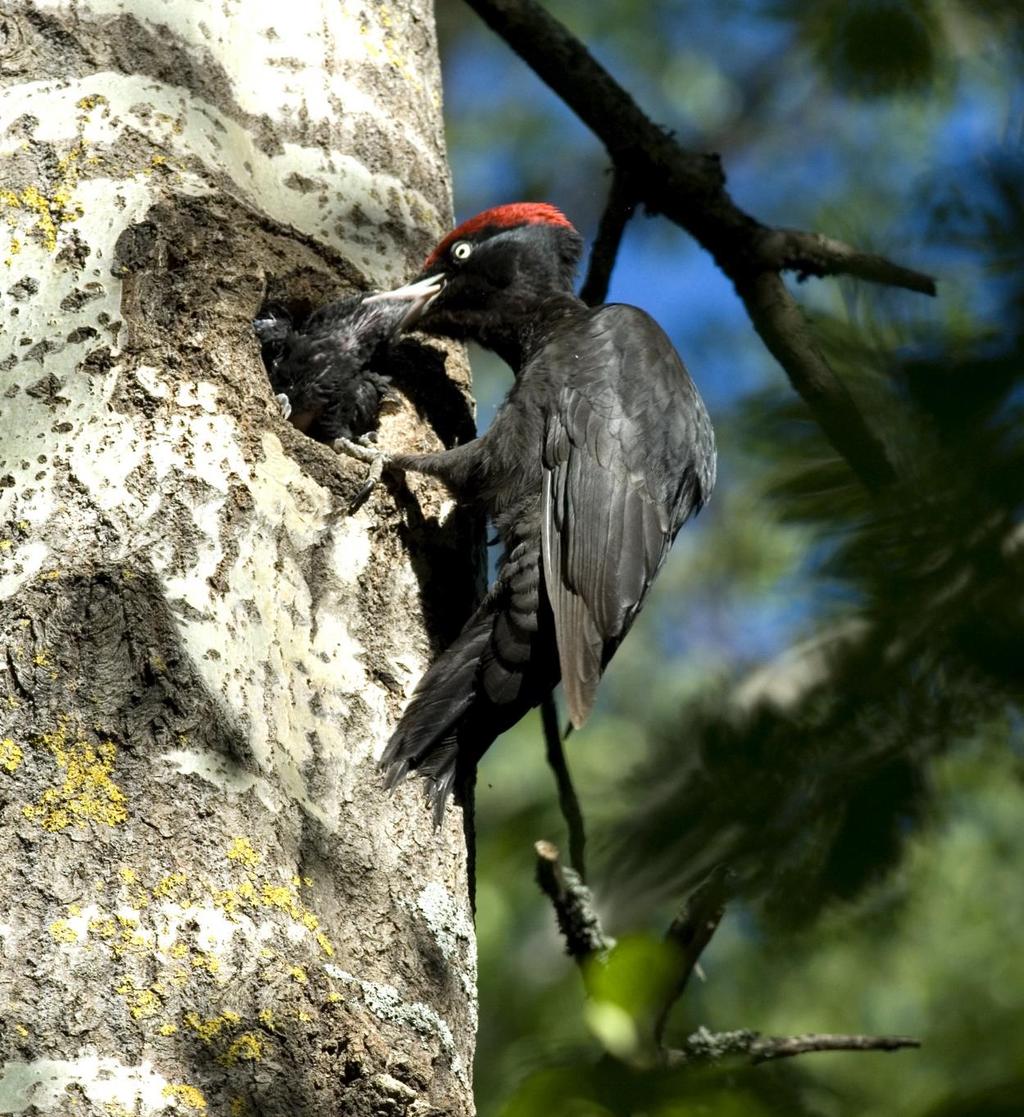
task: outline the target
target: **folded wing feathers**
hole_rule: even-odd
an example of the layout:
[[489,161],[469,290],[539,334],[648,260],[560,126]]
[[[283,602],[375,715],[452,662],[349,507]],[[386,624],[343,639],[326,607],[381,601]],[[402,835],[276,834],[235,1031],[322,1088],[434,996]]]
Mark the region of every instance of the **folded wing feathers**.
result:
[[540,593],[540,556],[535,545],[523,543],[514,548],[500,570],[498,582],[458,637],[423,676],[382,758],[388,788],[396,786],[413,768],[429,780],[428,793],[438,823],[455,782],[460,749],[487,732],[500,732],[538,700],[532,642],[537,629]]
[[[682,522],[700,498],[691,467],[681,466],[698,445],[690,426],[689,408],[698,402],[691,383],[677,379],[681,366],[672,347],[658,330],[658,344],[663,350],[662,382],[652,387],[653,396],[637,392],[627,408],[609,381],[564,387],[549,421],[544,457],[545,477],[542,518],[544,579],[555,620],[563,684],[573,725],[580,726],[591,710],[602,670],[627,631]],[[677,407],[675,434],[681,442],[677,449],[682,474],[674,494],[657,492],[644,434],[649,409],[663,405],[658,393],[666,394],[665,406]],[[613,359],[624,361],[629,355],[616,349]],[[684,387],[682,393],[667,386],[672,380]]]

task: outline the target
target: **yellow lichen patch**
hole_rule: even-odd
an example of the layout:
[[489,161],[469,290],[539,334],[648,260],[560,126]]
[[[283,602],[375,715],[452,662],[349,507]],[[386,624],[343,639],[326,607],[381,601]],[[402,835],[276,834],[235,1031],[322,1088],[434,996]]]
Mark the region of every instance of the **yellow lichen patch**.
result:
[[311,1022],[313,1018],[309,1013],[304,1010],[299,1010],[297,1013],[297,1019],[301,1022]]
[[262,1045],[258,1036],[250,1032],[243,1032],[232,1041],[227,1050],[220,1060],[225,1066],[231,1066],[241,1061],[256,1061],[262,1059]]
[[84,96],[76,103],[76,107],[86,113],[98,106],[107,106],[109,103],[107,98],[103,95],[98,93]]
[[274,1030],[276,1026],[273,1010],[268,1007],[260,1011],[258,1018],[261,1024],[270,1030]]
[[122,881],[128,885],[132,885],[138,883],[138,875],[134,869],[122,866],[118,871]]
[[188,879],[184,872],[176,872],[166,875],[153,887],[152,894],[156,899],[170,899],[177,896],[184,888]]
[[203,1092],[196,1087],[185,1084],[167,1084],[162,1091],[163,1096],[169,1097],[181,1103],[188,1108],[195,1110],[205,1110],[208,1106]]
[[158,1030],[161,1036],[169,1037],[177,1033],[178,1029],[177,1025],[169,1021],[163,1023]]
[[56,832],[73,824],[80,825],[90,822],[111,826],[119,825],[127,820],[124,794],[111,777],[116,755],[116,747],[111,741],[101,741],[96,747],[85,741],[69,742],[68,727],[62,724],[57,732],[43,735],[40,742],[49,749],[63,775],[62,784],[44,791],[37,802],[22,808],[25,817],[40,824],[45,830]]
[[117,988],[116,992],[124,998],[128,1006],[132,1018],[137,1020],[149,1018],[158,1014],[163,1009],[163,1004],[159,994],[154,987],[142,989],[136,988],[131,981],[126,979]]
[[[57,175],[48,189],[32,183],[18,192],[8,189],[0,191],[0,210],[6,210],[7,224],[16,225],[20,218],[27,226],[29,234],[35,236],[49,252],[55,252],[58,244],[58,235],[63,225],[76,221],[83,213],[82,205],[73,197],[80,178],[80,163],[88,162],[83,132],[88,113],[97,106],[107,104],[106,98],[99,94],[80,98],[77,106],[81,111],[77,123],[78,136],[66,154],[57,159]],[[9,250],[11,256],[21,250],[21,242],[13,237]]]
[[14,773],[22,763],[23,757],[23,749],[10,737],[0,740],[0,768],[10,773]]
[[280,885],[264,884],[260,891],[260,898],[263,905],[269,907],[275,907],[285,911],[295,920],[300,920],[304,910],[298,901],[298,897],[290,886]]
[[71,927],[65,919],[59,919],[52,922],[49,926],[49,931],[51,938],[58,942],[78,944],[78,933]]
[[301,984],[307,984],[309,979],[306,970],[300,966],[294,966],[290,968],[289,973],[293,980]]
[[17,1034],[23,1038],[27,1038],[30,1034],[29,1029],[22,1024],[19,1023],[15,1025],[15,1030]]
[[90,932],[103,939],[109,940],[115,936],[117,932],[117,928],[113,919],[109,917],[103,918],[95,918],[89,921],[88,927]]
[[42,667],[51,666],[46,652],[39,652],[34,657],[33,661],[36,666]]
[[332,989],[328,994],[326,999],[327,1003],[338,1003],[343,999],[340,993]]
[[215,975],[220,972],[221,966],[220,960],[216,956],[203,952],[198,952],[193,954],[190,960],[192,966],[194,970],[202,970],[212,975]]
[[185,1022],[205,1044],[212,1044],[226,1028],[234,1028],[240,1021],[240,1016],[236,1013],[229,1011],[225,1011],[218,1016],[204,1019],[196,1011],[190,1011],[184,1017]]
[[235,836],[227,850],[228,858],[239,862],[249,868],[255,867],[259,862],[261,858],[247,837],[241,836]]
[[227,915],[232,915],[236,912],[242,901],[238,893],[235,889],[218,889],[213,892],[213,901],[217,907],[221,908]]
[[138,919],[122,914],[116,914],[115,918],[119,931],[116,941],[110,944],[115,957],[120,957],[126,952],[137,952],[147,950],[151,944],[151,935],[142,930]]
[[335,949],[331,941],[321,932],[317,932],[315,936],[317,942],[323,952],[329,957],[334,957]]

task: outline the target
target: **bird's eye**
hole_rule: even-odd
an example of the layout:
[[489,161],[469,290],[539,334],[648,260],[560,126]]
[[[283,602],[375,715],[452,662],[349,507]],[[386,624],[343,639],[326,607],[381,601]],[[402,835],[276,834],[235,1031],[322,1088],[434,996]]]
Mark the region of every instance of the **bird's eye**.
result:
[[450,254],[453,259],[457,261],[462,262],[469,258],[473,250],[473,246],[470,242],[464,241],[458,241],[451,249]]

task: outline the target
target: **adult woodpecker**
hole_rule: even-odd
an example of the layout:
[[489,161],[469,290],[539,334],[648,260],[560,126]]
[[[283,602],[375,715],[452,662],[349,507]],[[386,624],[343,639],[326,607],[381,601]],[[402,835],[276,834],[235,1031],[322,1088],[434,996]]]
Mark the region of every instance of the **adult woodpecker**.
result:
[[284,418],[318,441],[333,442],[338,438],[355,439],[376,428],[379,408],[390,381],[375,367],[389,341],[402,329],[410,325],[440,290],[442,280],[434,275],[414,284],[376,295],[350,297],[325,304],[297,326],[286,309],[275,303],[266,304],[252,324],[261,342],[262,356]]
[[522,203],[497,207],[474,217],[446,236],[427,259],[421,281],[439,277],[444,283],[415,325],[429,334],[474,340],[498,353],[515,372],[515,382],[485,435],[440,453],[392,456],[387,467],[431,474],[487,511],[504,547],[495,582],[461,634],[424,674],[382,757],[389,788],[414,769],[426,777],[437,823],[463,766],[472,766],[489,745],[562,680],[572,724],[579,728],[590,713],[601,674],[634,620],[680,526],[707,501],[714,483],[716,461],[713,431],[702,400],[670,341],[648,313],[628,305],[587,306],[572,293],[583,241],[568,219],[552,205]]

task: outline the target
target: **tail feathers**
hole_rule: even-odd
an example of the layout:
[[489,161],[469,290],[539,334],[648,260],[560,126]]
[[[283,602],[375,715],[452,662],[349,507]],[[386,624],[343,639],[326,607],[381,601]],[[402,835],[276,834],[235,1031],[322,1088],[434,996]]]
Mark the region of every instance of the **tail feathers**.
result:
[[458,637],[422,678],[381,759],[389,789],[395,786],[413,769],[428,780],[427,796],[433,807],[435,823],[439,825],[447,802],[463,771],[469,771],[497,735],[509,728],[559,680],[553,629],[549,611],[541,619],[539,548],[520,543],[503,563],[498,582]]
[[421,680],[381,759],[381,766],[386,770],[385,785],[389,790],[402,782],[411,770],[416,770],[429,781],[427,795],[433,807],[435,824],[440,825],[447,800],[456,783],[458,748],[457,725],[473,704],[476,693],[475,682],[481,656],[490,638],[494,618],[490,602],[484,602],[452,646],[434,663]]
[[[425,797],[432,808],[432,814],[435,827],[440,827],[448,800],[455,788],[458,774],[458,748],[456,736],[452,735],[440,742],[415,769],[426,781]],[[392,761],[386,771],[385,790],[391,790],[403,781],[411,769],[409,761],[405,759]]]

